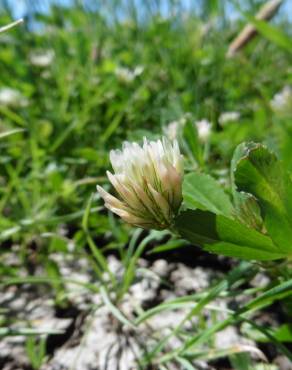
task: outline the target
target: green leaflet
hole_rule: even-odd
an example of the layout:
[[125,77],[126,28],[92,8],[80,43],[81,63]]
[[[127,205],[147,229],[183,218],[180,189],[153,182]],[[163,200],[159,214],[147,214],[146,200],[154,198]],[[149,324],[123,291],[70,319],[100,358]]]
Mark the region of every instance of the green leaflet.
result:
[[246,154],[237,164],[234,175],[236,184],[238,189],[250,193],[256,197],[262,212],[264,220],[264,224],[270,236],[281,252],[287,256],[292,255],[292,183],[288,174],[284,169],[281,162],[264,146],[259,144],[248,150]]
[[194,245],[202,247],[203,245],[216,243],[219,239],[218,234],[216,228],[216,215],[210,212],[199,210],[192,210],[188,209],[188,210],[181,212],[177,217],[175,221],[175,226],[181,236],[193,243]]
[[194,210],[188,210],[180,213],[176,220],[176,228],[182,236],[197,246],[203,247],[207,251],[232,257],[249,260],[273,260],[283,258],[284,254],[275,246],[269,237],[237,221],[222,215],[216,215],[208,211]]
[[205,250],[213,253],[220,254],[230,257],[238,258],[248,260],[252,260],[267,261],[279,259],[284,257],[282,254],[278,253],[271,252],[263,250],[259,250],[254,247],[249,247],[226,242],[219,242],[213,245],[206,245],[204,248]]
[[216,181],[211,176],[204,174],[195,172],[190,174],[186,175],[183,183],[183,194],[184,204],[190,209],[196,209],[207,210],[212,212],[216,214],[222,214],[227,216],[231,216],[233,211],[233,207],[228,196]]
[[199,141],[197,129],[195,125],[188,118],[183,129],[183,144],[184,148],[189,155],[189,156],[194,158],[194,160],[202,166],[204,161],[203,160],[203,155],[202,148]]
[[263,222],[260,212],[260,208],[255,197],[251,194],[237,191],[237,188],[235,182],[235,176],[234,176],[237,165],[238,162],[246,155],[247,151],[256,146],[256,143],[245,143],[245,142],[238,145],[234,152],[231,162],[231,167],[230,171],[232,195],[235,209],[235,215],[238,220],[246,225],[261,231]]

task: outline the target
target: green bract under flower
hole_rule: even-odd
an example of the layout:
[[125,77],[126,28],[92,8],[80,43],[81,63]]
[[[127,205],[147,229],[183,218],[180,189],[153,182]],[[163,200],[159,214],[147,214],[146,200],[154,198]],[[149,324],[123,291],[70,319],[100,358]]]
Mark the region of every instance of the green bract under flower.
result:
[[108,171],[107,174],[110,181],[118,194],[119,198],[113,196],[107,192],[101,187],[97,185],[97,190],[105,202],[106,207],[118,215],[127,222],[134,225],[148,229],[152,228],[159,229],[163,229],[171,227],[175,216],[181,204],[182,199],[183,158],[180,152],[177,141],[171,142],[164,138],[157,141],[149,141],[145,138],[142,146],[136,143],[124,142],[122,150],[114,150],[110,152],[110,160],[114,170],[114,174]]

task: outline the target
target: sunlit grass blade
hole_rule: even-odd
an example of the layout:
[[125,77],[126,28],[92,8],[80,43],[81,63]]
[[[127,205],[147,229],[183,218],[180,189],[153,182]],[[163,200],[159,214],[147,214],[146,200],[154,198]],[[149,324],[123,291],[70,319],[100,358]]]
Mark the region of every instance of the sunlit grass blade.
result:
[[15,134],[25,131],[24,129],[15,129],[11,130],[3,132],[0,133],[0,139],[2,139],[14,134]]
[[151,231],[149,235],[143,239],[137,247],[130,259],[128,260],[129,262],[125,269],[124,275],[119,294],[119,298],[120,300],[123,296],[128,290],[135,276],[136,267],[138,258],[139,258],[144,251],[150,241],[159,239],[165,236],[168,232],[169,231]]
[[1,27],[0,28],[0,33],[4,32],[11,29],[12,28],[22,23],[23,23],[23,19],[22,18],[17,20],[13,22],[12,22],[9,24],[5,26]]
[[112,303],[104,286],[103,285],[100,289],[100,293],[105,305],[106,305],[111,312],[119,321],[120,322],[129,327],[133,329],[135,328],[135,325],[125,317],[121,311]]
[[1,327],[0,330],[0,337],[11,336],[26,336],[45,335],[50,335],[63,334],[64,332],[63,330],[51,329],[42,330],[31,328],[23,328],[15,329],[7,327]]
[[11,285],[32,284],[45,284],[64,283],[68,283],[73,284],[84,287],[91,291],[96,293],[99,292],[99,286],[91,283],[87,283],[80,281],[72,279],[66,278],[53,278],[38,276],[39,277],[33,276],[29,276],[25,277],[21,277],[17,278],[18,277],[8,278],[2,279],[0,282],[0,286],[4,287],[7,286]]
[[[210,290],[206,296],[201,298],[197,303],[179,324],[172,330],[170,334],[165,337],[154,347],[149,356],[154,357],[163,350],[170,339],[174,336],[178,334],[185,323],[194,316],[199,314],[203,310],[205,306],[218,296],[221,292],[229,288],[243,276],[246,276],[246,274],[254,274],[249,263],[242,263],[234,270],[224,279],[223,279]],[[180,350],[175,350],[169,354],[162,358],[160,358],[160,362],[166,362],[172,358],[184,352],[183,348],[187,346],[188,340],[185,344]],[[207,330],[204,332],[202,333],[207,333]]]
[[93,195],[91,195],[87,203],[84,214],[82,220],[82,227],[84,232],[86,236],[87,241],[92,253],[98,264],[101,269],[102,269],[99,274],[99,277],[102,281],[103,277],[102,271],[107,272],[110,278],[113,285],[115,286],[117,282],[116,283],[116,279],[114,275],[109,268],[107,261],[103,254],[100,250],[96,245],[90,234],[89,229],[89,218],[91,207],[91,206],[93,199]]

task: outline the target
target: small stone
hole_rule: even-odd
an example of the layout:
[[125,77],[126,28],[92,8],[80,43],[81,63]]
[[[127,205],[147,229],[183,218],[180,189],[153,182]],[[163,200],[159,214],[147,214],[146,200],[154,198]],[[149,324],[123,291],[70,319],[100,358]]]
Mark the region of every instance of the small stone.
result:
[[160,259],[156,261],[152,264],[151,270],[159,276],[162,277],[166,277],[169,271],[169,267],[167,261],[162,259]]
[[171,273],[170,280],[174,283],[176,291],[183,295],[192,292],[202,291],[204,289],[208,287],[210,278],[210,274],[208,270],[197,267],[193,269],[186,266],[182,264],[178,264],[177,269]]
[[265,274],[261,272],[258,272],[250,282],[250,285],[254,287],[263,287],[267,286],[270,282],[270,278]]

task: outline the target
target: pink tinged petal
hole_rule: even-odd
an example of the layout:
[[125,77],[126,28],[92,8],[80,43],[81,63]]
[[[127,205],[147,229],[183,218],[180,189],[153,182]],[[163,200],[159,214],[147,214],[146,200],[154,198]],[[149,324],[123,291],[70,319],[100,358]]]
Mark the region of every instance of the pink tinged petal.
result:
[[167,173],[168,178],[168,182],[171,184],[171,188],[173,196],[172,205],[175,210],[179,207],[182,201],[182,177],[176,170],[173,166],[169,166]]
[[127,185],[126,183],[125,185],[126,179],[121,175],[112,175],[108,170],[107,174],[110,181],[115,188],[118,193],[124,201],[129,207],[131,209],[136,213],[141,214],[145,213],[145,208],[141,202],[139,198],[133,189],[136,187],[135,183],[131,183],[129,180]]
[[182,196],[182,179],[180,175],[179,174],[180,178],[175,184],[173,192],[174,192],[174,199],[173,204],[174,210],[176,210],[177,211],[181,204],[183,199]]
[[117,192],[120,193],[120,183],[117,179],[116,175],[114,175],[109,171],[106,172],[106,173],[108,177],[109,180]]
[[164,136],[162,139],[163,151],[163,155],[167,160],[167,161],[172,163],[173,162],[174,150],[169,140],[167,140]]
[[109,206],[109,209],[114,213],[121,217],[122,219],[128,223],[137,225],[140,224],[144,224],[148,223],[151,224],[151,221],[143,218],[138,217],[134,215],[129,211]]
[[111,150],[110,153],[110,161],[114,170],[115,173],[123,173],[125,170],[125,163],[124,156],[122,151],[118,149],[119,150]]
[[181,176],[172,165],[168,163],[167,165],[162,162],[159,165],[159,170],[163,192],[167,192],[169,202],[174,210],[178,208],[181,203],[182,199],[182,178]]
[[143,174],[141,174],[141,178],[142,182],[139,184],[142,186],[144,186],[145,182],[145,178],[155,189],[157,187],[158,177],[158,176],[152,163],[148,164],[143,167]]
[[110,204],[106,203],[106,207],[111,211],[119,216],[123,218],[124,217],[126,217],[131,214],[127,211],[129,210],[122,209],[115,207],[114,207]]
[[180,153],[179,145],[178,144],[177,140],[175,140],[173,141],[172,154],[172,164],[180,174],[183,174],[183,157]]
[[156,220],[157,216],[158,218],[157,211],[154,209],[157,208],[155,203],[154,205],[153,202],[151,199],[141,186],[140,186],[136,184],[134,187],[134,190],[141,201],[141,202],[145,208],[150,214],[152,218],[153,218]]
[[124,208],[125,206],[120,200],[113,196],[109,193],[104,190],[101,186],[97,185],[97,190],[102,199],[106,202],[105,203],[111,204],[114,207],[120,208]]
[[117,192],[126,202],[127,204],[127,199],[128,195],[127,190],[123,182],[125,180],[123,175],[113,175],[111,172],[107,171],[107,175],[109,179],[109,180]]
[[131,163],[129,170],[130,176],[131,181],[140,183],[141,179],[143,169],[144,168],[142,163]]
[[140,201],[137,197],[135,193],[132,189],[127,187],[117,175],[112,175],[111,173],[107,173],[110,180],[113,185],[119,194],[126,204],[127,204],[132,208],[137,210],[141,212],[141,206]]
[[171,211],[168,203],[164,197],[152,187],[150,183],[147,183],[148,188],[156,203],[158,207],[162,213],[164,217],[167,222],[170,222],[170,219]]
[[127,184],[126,177],[124,174],[112,174],[111,172],[107,171],[106,173],[108,177],[109,180],[117,192],[120,193],[120,190],[121,192],[126,184]]
[[183,175],[184,171],[184,162],[183,157],[181,154],[180,156],[176,158],[173,164],[176,169],[180,175]]
[[135,192],[132,191],[123,186],[123,196],[126,203],[129,204],[130,207],[134,209],[140,210],[141,206],[140,200],[139,199],[136,195]]
[[172,183],[169,179],[169,175],[168,170],[169,164],[167,167],[161,160],[158,164],[158,168],[159,174],[162,190],[163,193],[167,193],[168,197],[168,201],[172,204],[173,200],[173,187]]

